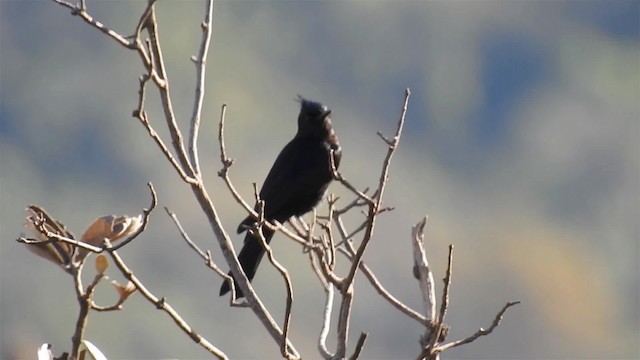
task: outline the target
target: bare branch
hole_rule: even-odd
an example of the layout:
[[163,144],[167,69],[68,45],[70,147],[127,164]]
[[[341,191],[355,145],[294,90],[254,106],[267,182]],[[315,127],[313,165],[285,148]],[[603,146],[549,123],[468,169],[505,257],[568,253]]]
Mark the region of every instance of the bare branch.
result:
[[349,325],[353,299],[353,282],[345,282],[344,279],[341,285],[343,286],[347,285],[349,287],[341,289],[342,298],[338,322],[337,347],[334,359],[341,359],[345,358],[346,348],[348,341]]
[[124,301],[127,299],[123,298],[119,298],[117,302],[113,305],[107,306],[102,306],[98,305],[93,301],[90,302],[91,309],[100,312],[106,312],[113,311],[122,310]]
[[113,247],[113,250],[117,250],[121,248],[127,244],[138,236],[145,230],[147,226],[149,221],[150,213],[154,210],[157,205],[157,195],[154,188],[152,183],[148,181],[147,185],[149,188],[151,195],[151,203],[149,208],[143,209],[143,218],[141,226],[132,234],[124,240],[120,241],[117,245]]
[[308,239],[310,234],[308,228],[301,217],[295,217],[295,216],[290,218],[288,222],[289,224],[292,228],[296,235],[300,236],[300,237],[305,239],[305,241],[311,241],[309,240]]
[[133,283],[142,295],[159,309],[163,311],[177,324],[179,328],[193,340],[197,344],[198,344],[213,355],[219,359],[228,359],[226,355],[220,350],[190,327],[174,309],[168,304],[164,298],[158,298],[145,287],[127,266],[119,255],[111,245],[109,241],[105,240],[106,249],[119,269],[126,278]]
[[71,359],[77,359],[81,343],[82,343],[88,320],[88,316],[90,308],[90,300],[93,295],[94,286],[105,276],[101,274],[97,274],[92,283],[93,286],[89,287],[86,292],[83,288],[81,276],[81,267],[77,267],[73,266],[73,276],[77,300],[79,304],[79,312],[74,333],[72,337],[72,342]]
[[437,347],[433,349],[434,352],[439,353],[454,347],[460,346],[474,341],[478,338],[489,334],[498,326],[503,318],[503,316],[507,309],[513,306],[521,303],[521,301],[515,301],[513,302],[508,302],[499,312],[494,319],[490,327],[487,329],[480,328],[476,333],[469,337],[464,339],[451,342]]
[[319,337],[318,344],[318,349],[321,355],[326,359],[332,359],[334,355],[329,351],[327,347],[326,342],[330,329],[330,325],[333,306],[334,291],[332,286],[327,284],[328,285],[324,287],[326,296],[325,305],[323,315],[323,321]]
[[[136,44],[140,44],[140,36],[143,29],[148,23],[148,20],[152,10],[157,0],[148,0],[147,5],[145,9],[140,17],[134,33],[132,37],[133,37]],[[147,58],[144,64],[150,64],[151,59]],[[145,54],[146,56],[146,51]]]
[[[360,269],[377,292],[393,306],[411,318],[426,326],[430,323],[425,317],[402,302],[389,293],[379,281],[373,272],[363,260],[360,265]],[[346,239],[346,232],[340,216],[336,216],[338,229],[344,240],[344,248],[338,248],[338,251],[351,260],[352,260],[355,253],[351,242]],[[435,304],[434,306],[433,314],[435,312]],[[435,303],[435,294],[434,296],[434,305]]]
[[359,357],[361,352],[364,347],[366,340],[368,336],[368,333],[364,332],[362,332],[356,344],[356,347],[354,353],[349,359],[351,360],[355,360]]
[[52,0],[56,3],[71,10],[71,15],[78,16],[87,23],[105,34],[111,38],[124,47],[129,49],[133,49],[134,45],[128,40],[123,36],[117,32],[108,28],[103,24],[95,19],[86,12],[86,8],[83,1],[82,5],[77,6],[65,1],[61,0]]
[[[348,276],[344,279],[340,287],[343,297],[342,301],[338,327],[338,344],[336,356],[341,357],[345,357],[346,344],[350,318],[351,306],[353,299],[353,284],[357,270],[360,266],[365,251],[373,232],[376,217],[381,207],[382,198],[388,177],[389,168],[391,159],[399,143],[406,114],[410,92],[408,87],[405,92],[405,97],[400,119],[399,119],[393,144],[389,146],[387,154],[384,160],[378,188],[375,194],[375,201],[369,203],[367,222],[365,233],[362,241],[353,259]],[[335,164],[332,163],[332,169],[335,169]]]
[[437,328],[432,340],[433,348],[437,342],[443,341],[446,335],[445,331],[448,330],[444,322],[448,310],[449,302],[449,295],[451,284],[452,266],[453,252],[454,246],[449,244],[449,249],[448,264],[444,280],[444,287],[442,296],[440,312],[439,317],[437,323]]
[[[426,216],[412,228],[412,239],[414,258],[414,275],[419,282],[420,287],[423,298],[423,302],[425,310],[425,314],[427,322],[426,325],[435,324],[437,319],[436,310],[436,303],[435,282],[429,264],[424,247],[424,230],[428,217]],[[430,327],[427,331],[433,330]]]
[[157,22],[154,8],[152,5],[146,27],[149,33],[150,37],[151,56],[154,62],[154,68],[159,76],[153,78],[158,88],[167,126],[171,136],[173,146],[175,150],[182,168],[188,171],[188,176],[192,178],[195,174],[193,167],[186,153],[182,134],[177,124],[172,104],[167,74],[162,53]]
[[[366,206],[368,203],[362,199],[358,197],[356,197],[353,201],[341,209],[336,209],[335,211],[336,215],[341,215],[346,213],[352,209],[352,208],[357,207]],[[365,194],[368,192],[369,188],[368,187],[361,191]],[[337,197],[336,200],[338,199]]]
[[330,164],[334,179],[350,190],[359,197],[364,200],[368,203],[373,203],[373,199],[368,196],[363,192],[360,191],[342,176],[342,174],[338,171],[335,162],[335,158],[334,151],[332,148],[330,155]]
[[328,263],[330,269],[332,270],[335,268],[336,260],[336,248],[332,229],[331,222],[334,216],[335,206],[335,201],[337,200],[333,194],[329,198],[329,211],[328,216],[329,220],[329,224],[323,226],[327,234],[327,249],[330,256]]
[[[360,269],[365,276],[376,291],[379,294],[393,306],[400,311],[423,325],[427,325],[429,322],[425,317],[399,300],[393,295],[382,285],[373,272],[363,260],[360,265]],[[352,255],[345,249],[339,247],[338,251],[350,259],[352,259]],[[347,246],[351,247],[351,245],[347,242]]]
[[355,236],[356,235],[361,232],[367,228],[368,220],[364,220],[362,223],[348,234],[343,237],[343,241],[348,241],[352,240]]
[[386,137],[381,133],[383,132],[377,131],[377,134],[388,146],[392,146],[393,144],[393,140],[391,140]]
[[178,229],[182,237],[192,249],[200,255],[204,260],[208,260],[207,254],[196,244],[191,239],[182,226],[175,213],[171,211],[165,206],[165,210],[169,217],[171,218]]
[[201,174],[198,156],[197,141],[200,123],[205,90],[206,68],[206,64],[213,28],[212,20],[213,16],[213,0],[208,0],[206,4],[206,15],[204,20],[201,24],[203,34],[198,55],[195,59],[197,76],[192,118],[191,121],[189,145],[189,152],[191,160],[194,166],[195,174],[197,175]]
[[286,301],[285,314],[283,326],[283,333],[280,348],[281,354],[288,359],[294,359],[300,357],[291,353],[290,353],[288,345],[288,338],[290,327],[292,306],[293,302],[293,297],[292,282],[286,269],[276,260],[270,247],[267,245],[263,235],[259,236],[259,237],[263,243],[268,248],[267,253],[268,258],[274,267],[278,270],[285,281],[286,289]]
[[205,265],[212,269],[219,275],[226,280],[232,279],[213,262],[213,259],[210,251],[208,249],[205,253],[190,237],[186,232],[182,226],[176,214],[171,211],[165,206],[165,210],[176,226],[180,232],[181,236],[190,247],[201,257],[205,260]]
[[229,168],[234,164],[234,159],[232,159],[227,156],[224,138],[224,127],[226,114],[227,104],[222,104],[218,132],[218,137],[220,153],[220,158],[223,168],[217,173],[222,178],[232,194],[235,200],[248,212],[256,218],[258,214],[254,210],[242,197],[236,189],[229,177]]
[[345,280],[348,283],[352,283],[366,248],[371,238],[375,222],[375,218],[380,208],[384,191],[388,177],[389,168],[391,159],[399,143],[404,123],[410,94],[408,87],[405,91],[405,97],[400,119],[399,119],[393,144],[389,146],[387,154],[384,160],[378,188],[376,192],[376,201],[369,204],[369,213],[367,221],[367,225],[365,234],[356,254],[350,270],[349,274]]
[[290,359],[299,357],[290,353],[287,345],[293,299],[293,293],[291,280],[287,271],[276,259],[271,248],[267,242],[262,231],[262,226],[265,222],[264,213],[264,201],[260,200],[255,183],[254,184],[254,189],[256,198],[258,205],[258,209],[259,217],[258,222],[252,231],[260,241],[262,246],[265,251],[270,262],[277,270],[281,275],[285,281],[286,289],[287,292],[286,301],[285,317],[283,327],[283,334],[280,348],[282,356]]
[[79,240],[68,238],[54,233],[48,232],[42,232],[50,239],[44,240],[21,237],[16,240],[20,243],[29,244],[29,245],[54,243],[57,241],[66,243],[71,244],[79,248],[85,249],[92,252],[96,253],[100,253],[104,250],[100,247],[97,247]]
[[169,162],[170,162],[178,173],[182,180],[190,184],[197,183],[196,179],[188,175],[180,164],[176,160],[173,155],[148,120],[146,111],[144,110],[145,94],[146,85],[151,75],[148,74],[141,76],[140,81],[139,91],[138,108],[133,111],[133,116],[137,118],[145,128],[150,136],[156,143]]
[[220,158],[223,165],[223,169],[217,174],[222,177],[227,171],[229,167],[233,164],[234,160],[227,157],[226,152],[224,140],[224,120],[225,122],[227,104],[223,104],[221,108],[220,120],[218,130],[218,138],[220,153]]
[[330,286],[330,282],[326,278],[321,268],[320,261],[320,256],[314,251],[308,251],[308,255],[311,266],[315,273],[323,288],[326,289]]

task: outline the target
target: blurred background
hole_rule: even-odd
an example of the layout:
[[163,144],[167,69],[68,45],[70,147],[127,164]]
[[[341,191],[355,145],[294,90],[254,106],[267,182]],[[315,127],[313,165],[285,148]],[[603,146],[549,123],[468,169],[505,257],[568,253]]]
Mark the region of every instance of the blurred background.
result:
[[[506,301],[520,300],[492,335],[446,353],[445,359],[638,359],[640,342],[639,193],[640,2],[618,1],[341,2],[227,1],[216,2],[200,143],[200,158],[206,184],[225,226],[232,233],[244,215],[215,173],[221,168],[216,134],[221,104],[227,103],[227,151],[236,161],[230,175],[245,197],[252,199],[251,182],[261,183],[280,149],[293,136],[299,105],[293,101],[297,93],[329,105],[343,148],[342,173],[360,188],[375,185],[386,148],[375,131],[391,135],[399,116],[405,87],[412,90],[404,136],[394,159],[385,204],[397,210],[381,215],[365,259],[392,294],[421,310],[419,287],[412,275],[411,227],[428,213],[426,246],[437,280],[444,276],[448,243],[456,245],[449,317],[450,341],[467,336],[488,325]],[[40,204],[79,236],[93,219],[104,214],[136,214],[149,204],[148,180],[156,186],[160,202],[147,231],[119,253],[152,292],[167,299],[195,329],[233,358],[259,359],[280,357],[277,348],[250,310],[229,308],[227,299],[217,297],[220,281],[185,244],[161,207],[173,209],[195,242],[214,253],[217,262],[227,269],[208,224],[194,198],[131,113],[137,104],[138,76],[144,72],[138,57],[51,1],[1,1],[0,6],[0,237],[0,359],[34,358],[37,345],[52,342],[55,355],[69,350],[78,309],[70,277],[52,264],[33,255],[14,239],[22,234],[26,204]],[[204,358],[209,357],[165,316],[136,293],[118,313],[91,313],[86,337],[113,359]],[[195,69],[190,57],[198,52],[204,1],[158,2],[157,11],[176,115],[185,134],[193,103]],[[362,359],[415,358],[422,328],[381,299],[363,277],[358,277],[351,330],[352,346],[361,330],[370,332]],[[272,244],[279,260],[291,270],[295,297],[291,338],[305,358],[319,358],[316,348],[324,296],[298,246],[278,235]],[[90,15],[124,35],[132,34],[145,1],[88,1]],[[264,262],[253,284],[280,323],[284,307],[284,284],[276,271]],[[155,91],[151,91],[147,108],[155,127],[169,143]],[[99,304],[108,305],[117,297],[106,281],[97,293]],[[336,183],[331,188],[346,203],[352,198]],[[347,224],[356,226],[362,217],[353,213]],[[123,282],[113,266],[108,274]],[[93,276],[93,266],[86,267],[87,279]],[[237,247],[242,237],[231,235]]]

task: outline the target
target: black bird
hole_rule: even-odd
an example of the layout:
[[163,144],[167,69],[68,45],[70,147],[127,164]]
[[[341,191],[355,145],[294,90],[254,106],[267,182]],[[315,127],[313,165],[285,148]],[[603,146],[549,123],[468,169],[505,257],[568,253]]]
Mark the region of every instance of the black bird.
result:
[[[310,211],[320,202],[333,178],[330,159],[331,149],[334,154],[334,162],[337,169],[341,158],[341,149],[330,118],[331,110],[322,104],[298,96],[298,100],[301,104],[296,135],[281,151],[266,178],[260,192],[260,199],[264,201],[264,216],[267,221],[276,221],[283,223],[293,216],[300,216]],[[264,250],[258,238],[247,232],[238,260],[250,282],[255,275],[258,265],[264,254]],[[240,223],[237,232],[241,233],[255,224],[256,219],[250,215]],[[262,232],[268,244],[275,233],[264,226]],[[221,296],[230,291],[229,281],[224,281],[220,289]],[[237,297],[244,297],[242,291],[236,286]]]

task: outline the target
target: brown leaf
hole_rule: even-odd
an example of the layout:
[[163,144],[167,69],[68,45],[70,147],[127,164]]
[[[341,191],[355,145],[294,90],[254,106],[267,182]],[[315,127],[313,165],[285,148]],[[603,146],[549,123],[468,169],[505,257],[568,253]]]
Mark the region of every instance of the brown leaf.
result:
[[102,254],[98,254],[96,258],[95,263],[96,271],[100,274],[104,274],[109,265],[109,264],[108,260],[106,256]]
[[[105,215],[94,220],[85,231],[81,238],[82,241],[95,246],[101,246],[105,238],[112,242],[122,239],[132,234],[139,229],[142,224],[142,215],[131,217],[124,215],[120,216],[112,215]],[[83,260],[87,255],[88,251],[83,249],[78,249],[78,255],[76,256],[76,260]]]
[[120,301],[123,302],[132,294],[137,290],[137,289],[134,284],[130,281],[125,285],[124,286],[118,283],[118,282],[114,280],[111,282],[114,287],[118,293],[120,297]]
[[25,228],[34,235],[35,238],[42,241],[44,243],[27,244],[27,248],[33,253],[39,256],[62,266],[69,264],[75,250],[75,246],[53,239],[49,239],[48,233],[53,234],[72,239],[74,239],[74,235],[66,229],[65,225],[51,216],[42,208],[37,205],[29,205],[26,210],[27,214],[25,221]]

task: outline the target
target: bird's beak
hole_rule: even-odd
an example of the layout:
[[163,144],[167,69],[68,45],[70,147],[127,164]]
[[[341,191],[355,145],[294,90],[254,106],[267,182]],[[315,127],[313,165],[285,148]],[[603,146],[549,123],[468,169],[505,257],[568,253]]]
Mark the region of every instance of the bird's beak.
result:
[[327,110],[322,114],[321,118],[324,119],[328,117],[332,112],[329,108],[328,110]]

